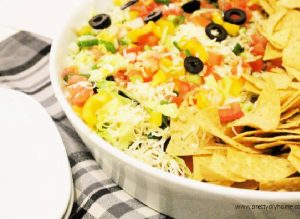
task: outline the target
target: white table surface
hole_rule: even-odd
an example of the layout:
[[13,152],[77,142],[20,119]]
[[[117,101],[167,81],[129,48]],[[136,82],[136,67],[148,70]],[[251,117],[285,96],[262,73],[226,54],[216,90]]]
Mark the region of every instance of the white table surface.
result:
[[81,0],[0,0],[0,26],[6,26],[23,30],[31,31],[47,37],[52,38],[56,35],[57,31],[57,25],[61,23],[64,19],[72,6],[78,1],[83,1]]

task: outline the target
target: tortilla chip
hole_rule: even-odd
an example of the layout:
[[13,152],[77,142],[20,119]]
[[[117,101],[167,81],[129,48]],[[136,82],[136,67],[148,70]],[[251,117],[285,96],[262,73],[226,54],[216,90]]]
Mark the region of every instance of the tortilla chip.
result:
[[284,121],[284,123],[279,125],[279,128],[283,129],[296,128],[300,126],[300,114],[296,114],[296,115],[292,117],[287,120]]
[[[284,17],[286,15],[287,11],[287,10],[283,8],[280,10],[276,11],[276,12],[271,14],[268,19],[264,22],[262,27],[263,33],[268,40],[272,43],[272,45],[278,49],[283,49],[282,44],[286,44],[287,40],[285,39],[288,38],[290,33],[283,33],[283,31],[282,30],[277,33],[273,39],[273,35],[276,27],[279,23]],[[282,40],[285,42],[283,43],[278,40]]]
[[193,178],[200,181],[205,180],[211,182],[217,182],[219,181],[224,182],[228,181],[227,179],[215,172],[210,168],[210,164],[212,159],[212,155],[203,155],[199,156],[193,156]]
[[289,10],[288,12],[280,22],[281,22],[281,27],[278,28],[280,28],[287,25],[292,26],[292,27],[291,31],[288,45],[293,45],[295,42],[300,41],[300,31],[299,33],[300,25],[300,11],[298,10]]
[[289,146],[291,149],[291,154],[292,154],[298,158],[299,160],[300,158],[300,146],[293,145],[289,145]]
[[237,188],[244,189],[257,190],[259,186],[259,183],[253,180],[247,180],[249,181],[241,182],[235,182],[232,186],[232,187]]
[[256,94],[260,94],[261,92],[261,90],[254,85],[255,84],[248,82],[250,81],[246,81],[243,87],[243,90]]
[[229,171],[228,167],[227,166],[227,160],[226,151],[222,151],[224,152],[215,152],[212,157],[210,165],[210,169],[216,173],[220,175],[229,181],[238,182],[242,182],[246,180],[246,179],[239,176]]
[[[283,66],[287,68],[288,72],[289,70],[288,68],[294,69],[295,70],[300,71],[300,42],[298,41],[291,44],[286,48],[283,51],[283,57],[282,62],[283,60]],[[292,72],[290,72],[294,75],[296,73]],[[300,17],[299,18],[300,20]],[[299,73],[300,75],[300,72]]]
[[300,90],[292,93],[294,94],[290,96],[282,106],[282,110],[281,108],[282,113],[283,113],[288,110],[291,109],[295,108],[300,106]]
[[285,26],[279,30],[273,33],[272,35],[268,36],[269,41],[275,48],[279,49],[283,49],[288,45],[291,32],[291,26],[289,24],[285,24]]
[[266,82],[271,79],[275,84],[276,89],[286,89],[290,86],[291,80],[291,78],[285,73],[278,73],[266,72],[261,74],[262,77]]
[[279,49],[278,49],[271,44],[272,43],[267,43],[266,50],[265,48],[265,53],[263,59],[264,61],[276,59],[282,57],[282,51]]
[[228,167],[230,171],[248,180],[254,180],[259,182],[263,182],[275,180],[279,180],[287,177],[296,172],[296,169],[292,166],[288,160],[268,155],[258,154],[251,154],[243,152],[237,150],[232,148],[228,148],[227,156],[228,162]]
[[294,154],[290,153],[287,159],[290,161],[290,162],[295,168],[299,173],[300,171],[300,158],[296,157]]
[[298,0],[279,0],[278,4],[290,9],[296,9],[296,8],[300,9],[300,1]]
[[274,141],[276,142],[272,142],[266,143],[256,144],[255,147],[256,149],[263,150],[271,148],[282,145],[292,144],[296,144],[295,142],[287,141]]
[[300,139],[300,135],[280,135],[282,136],[270,137],[245,137],[241,139],[242,141],[251,142],[257,143],[258,142],[270,142],[283,141],[287,140],[288,141],[294,140],[296,141]]
[[288,178],[277,180],[278,181],[261,182],[259,188],[260,190],[275,191],[300,191],[300,177],[290,177],[292,178]]
[[277,8],[276,10],[276,0],[259,0],[259,3],[266,12],[270,15],[276,12]]
[[201,148],[202,145],[206,145],[213,136],[201,129],[198,124],[194,120],[195,114],[191,108],[181,107],[179,110],[180,116],[177,118],[171,119],[170,132],[172,137],[169,143],[167,148],[167,152],[171,155],[178,156],[185,156],[201,154],[205,154],[206,151]]
[[270,135],[279,134],[277,135],[284,134],[293,134],[300,135],[300,130],[283,130],[277,129],[269,132],[265,132],[261,130],[257,130],[251,131],[243,132],[239,134],[232,138],[235,140],[238,140],[248,136],[250,136],[254,135],[255,136]]
[[198,124],[202,129],[219,138],[229,145],[242,151],[244,151],[250,153],[257,153],[259,152],[251,148],[243,145],[237,142],[226,135],[222,132],[222,126],[219,119],[219,115],[217,109],[213,108],[208,108],[198,112],[196,117],[194,118],[194,122]]
[[283,121],[288,119],[292,117],[300,111],[300,109],[298,108],[294,108],[287,110],[285,113],[281,115],[281,119],[279,120]]
[[267,132],[268,131],[274,130],[278,127],[280,119],[281,110],[280,101],[280,97],[278,92],[275,87],[274,83],[269,80],[264,89],[258,99],[257,104],[253,111],[247,114],[243,117],[236,121],[232,123],[232,126],[248,126],[260,129]]

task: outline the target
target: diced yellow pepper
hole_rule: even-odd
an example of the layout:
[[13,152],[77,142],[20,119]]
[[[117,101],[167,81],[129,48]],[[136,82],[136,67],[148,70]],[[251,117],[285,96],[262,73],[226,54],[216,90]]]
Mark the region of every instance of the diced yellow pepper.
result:
[[139,15],[140,14],[136,11],[130,11],[129,14],[130,20],[132,20],[136,19]]
[[76,33],[78,36],[87,35],[91,34],[93,31],[91,27],[92,26],[86,25],[83,26],[79,29],[76,31]]
[[107,30],[104,30],[100,31],[98,35],[97,34],[97,38],[105,41],[112,42],[113,42],[116,37],[113,35],[115,34],[113,34],[106,29]]
[[191,40],[182,40],[184,41],[180,42],[180,46],[183,50],[187,50],[194,56],[198,57],[203,63],[207,62],[208,58],[208,54],[204,47],[202,45],[198,40],[194,39],[189,39]]
[[162,125],[162,113],[154,111],[153,110],[150,114],[150,123],[153,128],[154,128],[158,127]]
[[165,30],[163,29],[168,28],[167,30],[167,34],[171,35],[175,33],[175,27],[173,23],[173,22],[163,19],[159,19],[161,20],[157,21],[157,26],[160,27],[161,30]]
[[224,22],[223,26],[226,31],[227,31],[229,35],[233,36],[237,36],[239,31],[240,27],[241,26],[233,24],[226,22]]
[[166,58],[162,58],[159,63],[160,68],[161,68],[167,72],[169,71],[167,70],[173,66],[173,63],[170,59]]
[[147,34],[153,31],[155,26],[155,23],[152,21],[149,22],[145,25],[143,27],[132,30],[129,32],[128,32],[127,36],[132,42],[136,42],[139,37]]
[[113,0],[114,5],[117,6],[122,6],[123,5],[125,1],[123,0]]
[[226,100],[230,95],[230,91],[232,83],[231,77],[227,76],[218,81],[218,89],[220,93],[222,93],[223,96]]
[[212,16],[212,21],[217,24],[222,25],[223,25],[224,22],[222,17],[220,13],[216,12],[214,12]]
[[82,107],[80,107],[76,105],[72,106],[73,109],[76,114],[80,117],[81,117],[82,111]]
[[244,83],[242,79],[240,78],[235,77],[233,78],[232,79],[232,84],[230,90],[230,95],[234,97],[236,97],[240,96]]
[[159,70],[153,77],[152,81],[152,85],[155,86],[159,85],[166,82],[168,78],[167,77],[165,73],[161,70]]
[[200,109],[204,109],[209,106],[210,106],[210,102],[207,97],[205,92],[201,92],[201,90],[196,96],[196,106]]
[[83,107],[82,112],[82,117],[89,127],[93,129],[95,126],[97,121],[96,114],[97,110],[99,109],[108,102],[112,99],[112,96],[107,92],[102,91],[90,97],[86,102]]

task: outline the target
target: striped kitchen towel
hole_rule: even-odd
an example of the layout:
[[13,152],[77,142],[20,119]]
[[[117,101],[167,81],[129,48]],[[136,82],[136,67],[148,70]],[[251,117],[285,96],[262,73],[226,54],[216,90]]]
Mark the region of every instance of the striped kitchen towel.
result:
[[147,207],[130,196],[105,175],[102,170],[100,165],[96,162],[74,130],[62,110],[55,97],[50,83],[48,65],[51,45],[49,40],[44,38],[24,31],[21,31],[0,42],[0,87],[5,87],[21,91],[33,97],[41,103],[47,110],[55,122],[64,142],[72,170],[75,193],[75,199],[73,208],[71,218],[86,218],[90,219],[99,218],[126,218],[130,219],[149,218],[167,218],[167,216],[162,215]]

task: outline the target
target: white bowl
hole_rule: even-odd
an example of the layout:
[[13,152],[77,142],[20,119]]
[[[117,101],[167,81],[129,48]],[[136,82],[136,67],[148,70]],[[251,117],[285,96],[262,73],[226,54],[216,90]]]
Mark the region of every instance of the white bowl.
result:
[[[84,142],[102,167],[105,173],[124,189],[125,191],[150,207],[160,212],[176,218],[241,218],[242,216],[248,218],[260,217],[281,218],[299,218],[296,214],[300,207],[295,205],[300,202],[300,192],[269,192],[230,188],[195,181],[170,174],[151,167],[135,159],[130,157],[107,143],[87,127],[83,122],[73,111],[63,94],[61,81],[59,77],[59,73],[63,67],[63,60],[66,55],[67,47],[71,41],[76,39],[74,29],[89,19],[92,12],[107,12],[112,5],[112,1],[96,0],[84,0],[79,3],[71,12],[69,17],[65,20],[57,36],[53,41],[50,58],[50,70],[52,85],[56,96],[68,118]],[[280,204],[289,204],[298,209],[291,210],[285,209]],[[244,205],[244,207],[237,207],[237,205]]]

